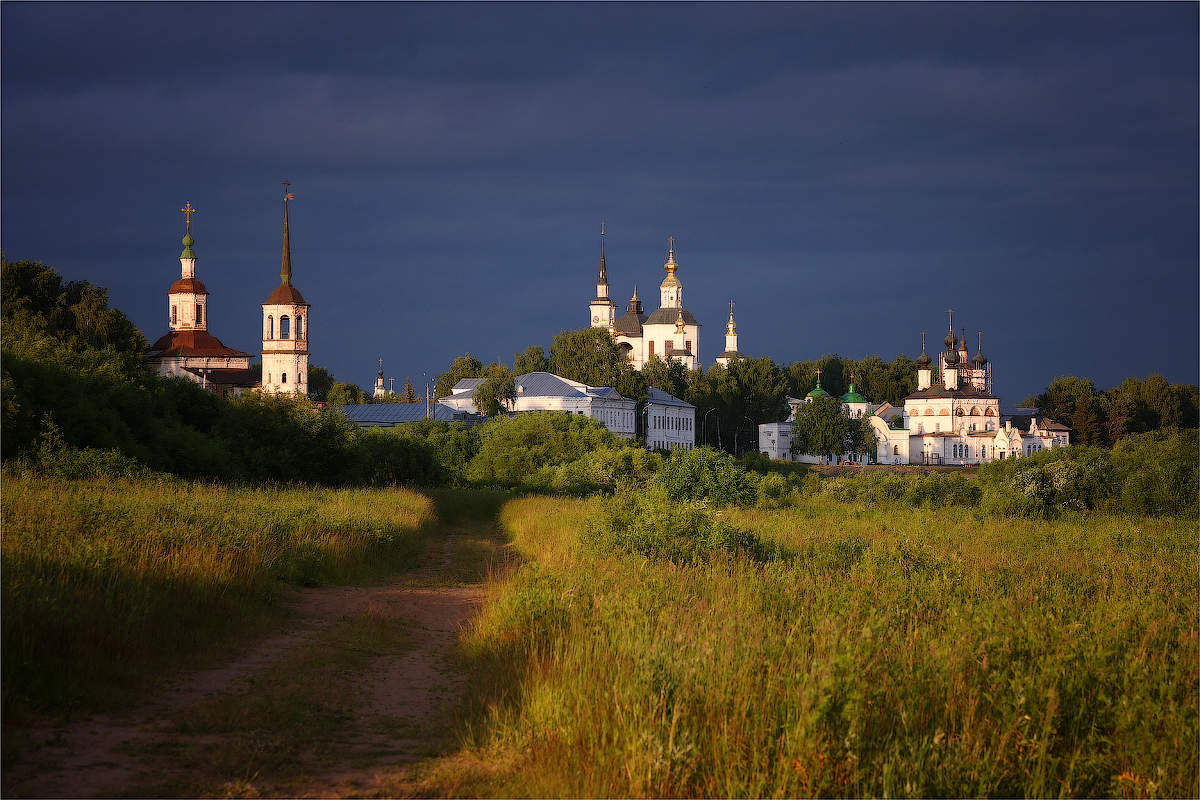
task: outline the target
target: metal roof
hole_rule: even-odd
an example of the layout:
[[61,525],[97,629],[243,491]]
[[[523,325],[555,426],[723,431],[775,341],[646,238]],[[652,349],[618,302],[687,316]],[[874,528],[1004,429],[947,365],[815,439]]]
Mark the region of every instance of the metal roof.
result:
[[457,394],[463,392],[473,392],[485,380],[482,378],[462,378],[452,388],[452,393]]
[[539,396],[568,397],[583,397],[586,392],[559,376],[546,372],[533,372],[520,376],[516,379],[518,396],[524,397]]
[[668,324],[674,326],[679,315],[682,314],[685,324],[699,326],[700,324],[692,313],[688,310],[675,307],[661,307],[649,315],[643,322],[644,325],[659,324]]
[[[338,406],[339,410],[353,422],[363,427],[389,426],[399,424],[418,422],[426,418],[426,404],[422,402],[397,404],[358,404]],[[479,415],[457,410],[438,403],[430,403],[429,408],[429,417],[437,421],[461,421],[472,423],[480,419]]]
[[647,391],[647,403],[670,406],[690,408],[696,408],[691,404],[687,403],[665,392],[650,386]]

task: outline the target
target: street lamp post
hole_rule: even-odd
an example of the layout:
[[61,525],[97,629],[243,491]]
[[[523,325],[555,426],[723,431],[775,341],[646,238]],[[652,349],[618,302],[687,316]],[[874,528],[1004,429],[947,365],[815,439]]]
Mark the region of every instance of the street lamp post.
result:
[[706,446],[710,444],[707,439],[707,416],[711,413],[716,410],[715,407],[708,409],[703,417],[704,435],[704,443]]

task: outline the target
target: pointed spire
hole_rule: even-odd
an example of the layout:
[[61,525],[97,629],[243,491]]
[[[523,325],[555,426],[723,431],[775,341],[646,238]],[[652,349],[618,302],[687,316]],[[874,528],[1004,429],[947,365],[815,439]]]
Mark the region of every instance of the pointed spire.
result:
[[684,333],[685,327],[684,329],[685,323],[682,313],[682,309],[680,309],[675,322],[676,328],[676,333],[680,334]]
[[284,219],[281,262],[281,284],[290,286],[292,275],[288,212],[288,202],[295,197],[286,189],[290,186],[290,182],[285,180],[282,184],[285,188],[284,203]]
[[678,267],[675,256],[674,237],[670,235],[669,240],[669,249],[667,261],[664,266],[669,275],[673,276]]
[[601,249],[599,275],[598,283],[602,285],[608,285],[607,271],[606,266],[605,241],[605,223],[602,219],[601,234]]
[[378,376],[381,380],[384,376],[383,365],[382,357],[379,357],[378,362],[379,368],[378,372]]
[[986,358],[982,353],[981,341],[982,337],[982,333],[981,330],[978,334],[978,341],[976,354],[972,360],[978,369],[982,369],[987,362]]

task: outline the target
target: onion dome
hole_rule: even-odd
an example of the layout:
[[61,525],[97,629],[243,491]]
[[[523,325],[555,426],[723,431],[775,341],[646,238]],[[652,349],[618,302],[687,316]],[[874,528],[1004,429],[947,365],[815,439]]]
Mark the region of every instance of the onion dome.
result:
[[840,398],[843,403],[849,404],[860,403],[864,404],[870,402],[857,392],[853,379],[853,375],[851,375],[851,381],[848,392]]
[[817,370],[816,386],[805,396],[808,398],[827,397],[831,396],[821,387],[820,376],[820,370]]
[[925,333],[922,331],[922,350],[920,356],[915,360],[919,368],[927,368],[931,365],[932,360],[926,351],[925,338]]
[[183,251],[181,253],[180,258],[185,259],[195,259],[196,257],[192,248],[194,243],[194,239],[188,231],[182,239],[182,243],[184,247]]
[[660,284],[661,288],[681,286],[676,276],[678,265],[675,258],[674,241],[674,237],[669,237],[669,249],[668,258],[664,265],[667,275]]
[[947,350],[954,350],[957,343],[956,337],[953,330],[950,330],[944,340],[944,344]]
[[675,321],[676,331],[677,334],[681,334],[685,332],[685,321],[681,310],[680,310]]
[[640,314],[643,313],[643,306],[638,295],[636,287],[635,288],[633,294],[628,304],[627,309],[628,313]]
[[954,349],[949,349],[943,356],[946,366],[952,368],[957,367],[959,360],[957,353]]
[[979,331],[979,338],[977,346],[977,351],[972,361],[977,369],[982,369],[987,364],[988,360],[982,353],[981,343],[982,333]]

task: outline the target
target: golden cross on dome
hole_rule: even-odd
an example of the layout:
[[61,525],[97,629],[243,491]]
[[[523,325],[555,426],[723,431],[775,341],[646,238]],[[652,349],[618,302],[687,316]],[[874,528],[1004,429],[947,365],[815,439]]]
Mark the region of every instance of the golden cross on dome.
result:
[[732,318],[734,311],[734,301],[731,297],[730,303],[729,301],[730,311],[730,315]]
[[291,184],[289,180],[285,180],[281,182],[285,189],[285,201],[290,200],[295,198],[288,190]]
[[674,247],[674,238],[673,236],[669,236],[669,241],[670,249],[673,253]]
[[822,371],[819,367],[816,371],[817,380],[819,383],[820,376]]
[[185,214],[185,221],[186,229],[190,234],[190,216],[194,213],[196,213],[196,209],[191,206],[189,200],[180,211]]
[[605,222],[602,218],[601,234],[602,238],[605,234]]

